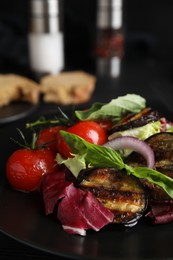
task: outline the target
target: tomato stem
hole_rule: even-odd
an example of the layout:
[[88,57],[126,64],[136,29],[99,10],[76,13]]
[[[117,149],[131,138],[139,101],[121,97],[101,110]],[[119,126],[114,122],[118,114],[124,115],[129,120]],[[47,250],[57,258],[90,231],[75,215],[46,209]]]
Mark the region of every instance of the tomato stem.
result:
[[33,149],[34,151],[36,143],[37,139],[37,134],[34,132],[32,136],[31,149]]

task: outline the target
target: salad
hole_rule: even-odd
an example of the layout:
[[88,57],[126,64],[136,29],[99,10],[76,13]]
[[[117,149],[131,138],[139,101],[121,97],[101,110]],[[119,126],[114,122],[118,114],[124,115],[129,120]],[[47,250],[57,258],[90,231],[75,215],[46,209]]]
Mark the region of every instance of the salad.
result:
[[24,192],[39,192],[43,198],[46,214],[56,214],[58,220],[65,231],[71,234],[85,235],[88,228],[98,231],[108,224],[122,225],[128,227],[136,225],[141,217],[149,217],[154,224],[163,224],[173,221],[173,173],[172,169],[173,131],[173,124],[157,112],[147,107],[145,98],[135,94],[128,94],[114,99],[107,103],[95,103],[89,108],[85,110],[75,110],[73,116],[69,118],[61,111],[61,116],[52,119],[40,118],[36,121],[26,124],[26,128],[30,128],[33,134],[31,144],[27,142],[23,133],[19,130],[23,141],[20,148],[11,154],[6,163],[6,176],[9,183],[14,189]]

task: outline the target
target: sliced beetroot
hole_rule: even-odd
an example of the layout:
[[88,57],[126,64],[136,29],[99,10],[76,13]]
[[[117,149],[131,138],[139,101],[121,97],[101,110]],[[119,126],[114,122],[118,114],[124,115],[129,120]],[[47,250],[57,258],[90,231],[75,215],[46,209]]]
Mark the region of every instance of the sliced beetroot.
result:
[[164,224],[169,223],[173,221],[173,200],[169,201],[161,201],[151,202],[150,205],[150,211],[145,215],[151,218],[153,223],[156,224]]
[[98,231],[107,224],[113,222],[114,214],[103,206],[96,198],[92,193],[88,191],[84,191],[80,188],[76,188],[73,183],[66,180],[64,172],[60,171],[44,176],[42,182],[42,190],[45,207],[46,214],[54,213],[53,212],[57,208],[57,218],[61,223],[65,231],[71,234],[76,234],[85,235],[87,229],[92,229]]
[[44,175],[42,179],[42,185],[41,185],[43,197],[45,208],[46,215],[53,213],[55,207],[59,200],[65,196],[64,193],[65,188],[69,186],[70,182],[65,180],[65,173],[61,171],[57,172],[55,172],[51,174]]
[[65,230],[70,233],[76,234],[85,235],[85,229],[92,229],[98,231],[103,227],[109,223],[113,221],[114,214],[110,211],[105,208],[95,197],[91,192],[87,191],[82,191],[81,189],[74,187],[72,183],[71,185],[66,188],[66,195],[60,203],[58,207],[58,213],[57,215]]
[[107,224],[112,222],[114,217],[114,214],[109,210],[104,207],[103,204],[101,204],[91,192],[87,191],[85,192],[85,196],[82,204],[80,208],[82,212],[85,219],[90,226],[90,227],[96,231],[98,231]]
[[65,231],[72,234],[76,234],[85,235],[85,230],[90,228],[90,227],[87,222],[83,216],[83,214],[80,208],[83,203],[84,198],[85,196],[85,192],[80,189],[74,187],[73,183],[71,183],[66,189],[66,196],[60,201],[57,212],[57,216],[61,223]]

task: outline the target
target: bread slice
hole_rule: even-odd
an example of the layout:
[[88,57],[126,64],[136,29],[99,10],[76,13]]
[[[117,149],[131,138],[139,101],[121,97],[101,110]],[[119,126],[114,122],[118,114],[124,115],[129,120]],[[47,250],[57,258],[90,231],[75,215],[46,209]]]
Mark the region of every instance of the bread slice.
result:
[[43,94],[43,98],[45,102],[50,102],[57,103],[65,105],[74,104],[80,104],[88,101],[90,98],[95,88],[96,81],[96,77],[88,73],[82,72],[84,71],[74,71],[70,72],[64,72],[60,73],[57,75],[50,75],[44,76],[41,80],[41,91]]
[[40,94],[40,88],[39,84],[38,84],[32,80],[22,76],[14,74],[0,74],[0,107],[7,105],[14,101],[20,100],[29,102],[34,104],[38,103]]

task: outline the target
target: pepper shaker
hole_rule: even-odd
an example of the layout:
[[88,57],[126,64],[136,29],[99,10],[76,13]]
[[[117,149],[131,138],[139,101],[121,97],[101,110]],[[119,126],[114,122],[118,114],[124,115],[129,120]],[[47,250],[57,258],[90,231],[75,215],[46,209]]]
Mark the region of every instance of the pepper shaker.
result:
[[31,69],[35,72],[41,73],[55,74],[59,72],[63,69],[64,65],[64,59],[63,38],[63,34],[61,26],[60,13],[60,5],[59,0],[30,0],[30,25],[28,38],[29,46],[29,53],[30,65]]
[[96,58],[96,64],[97,74],[102,75],[107,75],[113,77],[118,77],[120,74],[121,64],[121,60],[123,56],[124,48],[123,24],[122,13],[122,0],[97,0],[97,25],[96,23],[97,31],[96,46],[95,50]]

